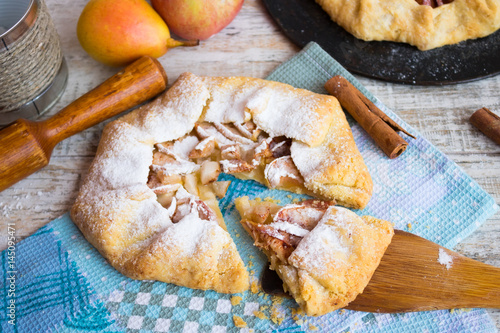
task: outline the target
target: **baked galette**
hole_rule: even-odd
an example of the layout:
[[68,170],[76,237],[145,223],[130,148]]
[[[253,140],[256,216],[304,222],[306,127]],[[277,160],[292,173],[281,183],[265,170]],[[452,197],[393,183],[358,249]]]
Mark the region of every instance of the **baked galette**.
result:
[[273,202],[250,200],[246,196],[236,199],[235,204],[242,218],[241,223],[254,240],[254,244],[266,254],[270,262],[270,268],[277,272],[283,283],[284,290],[290,293],[307,315],[318,316],[346,306],[362,292],[371,278],[392,238],[394,232],[390,222],[367,216],[360,217],[348,209],[336,206],[333,201],[309,200],[281,207]]
[[415,46],[421,50],[427,50],[446,45],[453,44],[469,39],[473,39],[487,36],[500,28],[500,0],[494,0],[346,0],[316,0],[335,22],[357,38],[367,41],[390,41],[407,43]]
[[333,200],[347,207],[364,208],[372,194],[372,181],[338,101],[334,97],[294,88],[285,84],[258,79],[238,77],[200,77],[185,72],[170,89],[153,101],[108,124],[105,128],[94,160],[71,211],[72,219],[85,236],[116,269],[131,278],[157,280],[197,289],[211,289],[226,293],[238,293],[248,288],[248,274],[224,223],[216,198],[224,196],[229,183],[217,181],[219,173],[223,172],[245,179],[252,179],[271,187]]

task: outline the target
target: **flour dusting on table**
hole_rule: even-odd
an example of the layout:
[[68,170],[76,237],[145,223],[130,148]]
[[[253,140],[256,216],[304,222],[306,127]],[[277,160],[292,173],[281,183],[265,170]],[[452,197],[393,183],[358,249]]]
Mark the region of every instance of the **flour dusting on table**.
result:
[[453,263],[453,257],[449,254],[442,248],[440,248],[439,251],[438,262],[442,265],[446,266],[447,269],[450,269]]

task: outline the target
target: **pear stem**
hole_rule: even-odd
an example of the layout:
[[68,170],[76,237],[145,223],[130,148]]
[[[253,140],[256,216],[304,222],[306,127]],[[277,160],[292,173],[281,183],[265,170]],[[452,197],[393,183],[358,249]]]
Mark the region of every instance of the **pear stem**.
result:
[[179,41],[172,38],[168,38],[167,41],[167,48],[174,48],[180,46],[195,46],[199,45],[199,40],[195,40]]

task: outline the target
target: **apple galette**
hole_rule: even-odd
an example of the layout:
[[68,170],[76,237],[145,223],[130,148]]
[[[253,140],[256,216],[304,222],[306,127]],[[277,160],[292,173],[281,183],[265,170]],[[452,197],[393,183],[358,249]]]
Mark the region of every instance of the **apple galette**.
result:
[[108,124],[105,128],[94,160],[71,211],[72,219],[86,237],[117,270],[132,278],[158,280],[192,288],[211,289],[226,293],[240,292],[248,288],[248,274],[233,242],[227,231],[216,198],[224,196],[229,183],[217,180],[221,171],[245,179],[253,179],[273,188],[308,194],[319,198],[336,200],[339,204],[354,208],[363,208],[369,201],[372,191],[371,177],[356,146],[349,126],[337,100],[331,96],[317,94],[280,83],[251,78],[200,77],[185,72],[171,88],[155,100]]
[[270,268],[277,272],[283,283],[284,290],[292,296],[307,315],[318,316],[346,306],[362,292],[371,278],[392,238],[394,232],[391,223],[368,216],[360,217],[346,208],[338,207],[331,201],[308,200],[295,204],[287,205],[282,207],[272,202],[249,200],[247,196],[236,199],[235,204],[242,218],[241,223],[254,240],[254,244],[266,254],[270,262]]
[[500,2],[496,0],[387,0],[383,1],[375,0],[316,0],[335,22],[357,38],[367,41],[390,41],[407,43],[415,46],[421,50],[427,50],[446,45],[453,44],[469,39],[473,39],[487,36],[500,28]]

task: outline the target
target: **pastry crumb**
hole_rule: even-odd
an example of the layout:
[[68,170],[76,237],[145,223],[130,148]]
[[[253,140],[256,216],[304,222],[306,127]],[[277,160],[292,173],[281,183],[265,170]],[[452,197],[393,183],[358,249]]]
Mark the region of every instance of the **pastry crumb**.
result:
[[320,329],[316,326],[311,324],[309,326],[309,330],[312,331],[316,331]]
[[281,306],[282,301],[283,303],[283,299],[277,296],[272,296],[272,300],[271,313],[270,319],[271,319],[273,323],[280,325],[284,320],[285,318],[285,314]]
[[242,297],[240,296],[232,296],[230,300],[232,306],[234,306],[239,305],[242,300]]
[[409,231],[410,230],[412,229],[412,223],[408,223],[407,226]]
[[302,318],[300,317],[305,315],[304,311],[300,308],[292,308],[291,311],[292,315],[292,319],[294,320],[297,325],[301,326],[305,323],[304,318]]
[[251,292],[255,294],[259,292],[259,287],[257,282],[256,281],[252,281],[251,286]]
[[233,321],[236,327],[240,328],[244,328],[247,327],[247,323],[240,317],[235,315],[233,315]]
[[292,308],[292,316],[303,315],[304,315],[304,311],[300,308]]
[[253,312],[254,316],[255,316],[260,319],[269,319],[263,312],[259,311],[255,311]]
[[282,200],[274,199],[271,197],[267,197],[263,200],[266,202],[269,202],[278,204],[282,202],[280,201]]
[[272,300],[273,304],[281,304],[283,302],[283,298],[278,296],[272,296]]

